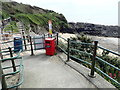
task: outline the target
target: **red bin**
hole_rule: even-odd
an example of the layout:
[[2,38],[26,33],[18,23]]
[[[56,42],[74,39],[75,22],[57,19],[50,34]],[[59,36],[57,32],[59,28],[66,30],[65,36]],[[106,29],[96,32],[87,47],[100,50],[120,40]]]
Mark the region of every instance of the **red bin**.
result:
[[46,55],[54,55],[56,50],[55,49],[55,39],[51,38],[46,38],[45,41],[45,43]]

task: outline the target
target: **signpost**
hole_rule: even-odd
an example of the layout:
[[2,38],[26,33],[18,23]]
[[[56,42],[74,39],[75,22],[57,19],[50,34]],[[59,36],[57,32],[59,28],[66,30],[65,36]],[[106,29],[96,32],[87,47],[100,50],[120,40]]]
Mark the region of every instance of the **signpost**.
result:
[[52,38],[52,20],[50,20],[48,21],[49,27],[49,34]]

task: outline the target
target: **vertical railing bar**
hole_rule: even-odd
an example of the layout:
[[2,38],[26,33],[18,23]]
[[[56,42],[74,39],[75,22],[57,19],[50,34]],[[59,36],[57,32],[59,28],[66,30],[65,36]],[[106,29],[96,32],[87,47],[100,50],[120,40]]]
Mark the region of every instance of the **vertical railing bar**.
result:
[[58,32],[57,35],[57,39],[56,37],[57,41],[57,47],[58,45]]
[[[16,69],[14,59],[11,59],[13,70],[15,73]],[[13,57],[13,55],[12,51],[10,47],[8,47],[10,53],[10,57]]]
[[22,33],[24,42],[25,50],[27,50],[26,41],[23,30]]
[[67,58],[66,62],[68,62],[70,58],[70,53],[69,49],[70,45],[70,41],[69,37],[67,41],[68,43],[67,54]]
[[32,39],[30,35],[30,40],[31,52],[31,56],[33,56],[34,55],[32,43]]
[[95,64],[97,51],[97,47],[98,41],[94,41],[94,49],[92,61],[91,71],[89,76],[93,78],[96,76],[94,74],[95,70]]

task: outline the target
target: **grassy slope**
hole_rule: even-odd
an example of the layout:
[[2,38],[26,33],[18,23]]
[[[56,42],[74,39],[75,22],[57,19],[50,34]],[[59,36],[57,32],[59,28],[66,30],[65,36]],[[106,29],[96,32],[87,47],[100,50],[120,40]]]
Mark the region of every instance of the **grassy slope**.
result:
[[58,32],[60,28],[63,27],[67,27],[67,21],[63,15],[50,10],[46,10],[38,7],[27,5],[20,3],[13,2],[11,3],[3,3],[2,6],[3,6],[2,9],[2,15],[3,19],[6,18],[7,18],[12,15],[12,16],[17,18],[17,19],[25,24],[26,29],[29,29],[28,25],[30,25],[31,24],[36,26],[37,25],[41,27],[43,27],[47,29],[48,31],[48,20],[52,20],[53,24],[53,28],[54,30],[58,30]]

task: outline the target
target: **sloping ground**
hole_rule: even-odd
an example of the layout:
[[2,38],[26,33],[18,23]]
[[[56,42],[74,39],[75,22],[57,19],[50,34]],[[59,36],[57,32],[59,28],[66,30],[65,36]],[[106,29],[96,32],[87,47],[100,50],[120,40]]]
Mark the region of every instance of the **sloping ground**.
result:
[[[88,68],[87,68],[81,64],[78,63],[70,59],[69,62],[66,62],[66,65],[70,66],[72,68],[76,71],[79,72],[83,77],[84,75],[84,79],[85,78],[96,87],[100,89],[107,88],[112,90],[116,89],[114,90],[118,90],[111,84],[98,74],[96,72],[95,74],[95,78],[92,78],[88,76],[90,74],[91,70]],[[67,60],[67,56],[63,53],[60,53],[59,56],[60,59],[61,57],[61,60],[66,61]]]
[[54,56],[47,56],[45,55],[45,51],[43,51],[45,50],[41,51],[41,53],[38,53],[34,56],[27,56],[23,57],[24,59],[24,82],[21,87],[22,88],[95,88],[95,86],[91,83],[83,76],[67,65],[59,58],[58,59],[58,55]]
[[[71,60],[65,64],[64,61],[66,61],[66,55],[62,53],[58,53],[57,55],[51,56],[46,56],[45,54],[45,50],[34,51],[35,56],[30,56],[30,52],[24,52],[20,54],[23,56],[24,72],[24,81],[20,88],[97,88],[95,89],[102,88],[116,88],[100,76],[97,74],[96,73],[96,78],[90,78],[88,75],[90,71],[91,70]],[[7,62],[6,61],[5,65],[9,65],[11,63]]]
[[[66,58],[64,54],[58,53],[57,55],[53,56],[46,56],[44,50],[42,50],[38,52],[37,51],[35,56],[24,56],[24,78],[25,78],[24,82],[21,87],[22,88],[97,88],[116,88],[100,76],[97,74],[96,73],[96,78],[90,78],[88,75],[88,74],[90,71],[90,70],[81,65],[76,63],[72,61],[69,62],[65,64],[64,61]],[[74,68],[71,68],[72,67]]]

